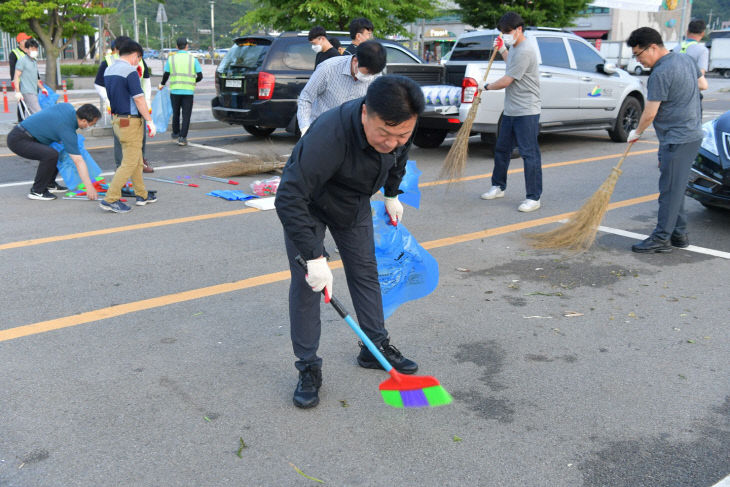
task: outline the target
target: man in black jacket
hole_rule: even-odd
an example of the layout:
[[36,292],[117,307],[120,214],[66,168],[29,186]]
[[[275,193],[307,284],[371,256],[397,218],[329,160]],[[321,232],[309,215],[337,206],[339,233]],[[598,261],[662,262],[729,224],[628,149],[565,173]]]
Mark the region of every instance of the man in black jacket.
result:
[[[418,367],[391,345],[384,324],[382,300],[375,257],[370,199],[381,187],[385,187],[385,206],[392,223],[396,226],[404,210],[398,199],[399,186],[403,176],[417,118],[424,108],[423,92],[413,80],[400,76],[385,76],[377,79],[370,86],[365,97],[350,101],[321,115],[311,126],[310,131],[297,143],[285,168],[276,196],[276,210],[284,228],[286,246],[291,272],[289,303],[291,335],[299,377],[293,400],[296,407],[307,408],[318,405],[322,360],[317,354],[321,328],[320,315],[320,293],[324,290],[326,303],[332,294],[333,275],[327,263],[328,254],[324,248],[325,229],[329,228],[342,258],[348,286],[360,326],[397,370],[407,374],[415,373]],[[364,368],[382,368],[363,344],[357,362]],[[298,255],[307,261],[307,272],[294,260]]]

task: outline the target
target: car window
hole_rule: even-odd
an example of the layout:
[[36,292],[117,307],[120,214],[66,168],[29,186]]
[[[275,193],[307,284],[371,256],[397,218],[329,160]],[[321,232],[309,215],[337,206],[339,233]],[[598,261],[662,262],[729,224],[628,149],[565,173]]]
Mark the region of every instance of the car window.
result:
[[[482,36],[475,36],[463,38],[458,41],[451,52],[449,61],[488,61],[492,53],[493,43],[496,35],[486,35]],[[503,60],[501,54],[498,54],[495,60]]]
[[297,70],[306,70],[311,71],[314,69],[316,54],[312,49],[310,42],[302,42],[300,43],[290,43],[283,49],[282,56],[282,62],[288,69]]
[[412,57],[403,51],[392,46],[385,45],[387,56],[387,63],[403,63],[418,64],[418,62]]
[[581,42],[570,38],[569,43],[571,47],[576,64],[578,70],[590,72],[596,72],[596,65],[604,63],[603,58],[590,48]]
[[217,71],[229,75],[243,74],[248,71],[255,71],[260,68],[268,51],[271,41],[267,39],[247,39],[240,45],[235,45],[231,47],[225,55],[218,68]]
[[569,58],[562,38],[558,37],[537,37],[537,40],[543,65],[565,68],[570,68]]

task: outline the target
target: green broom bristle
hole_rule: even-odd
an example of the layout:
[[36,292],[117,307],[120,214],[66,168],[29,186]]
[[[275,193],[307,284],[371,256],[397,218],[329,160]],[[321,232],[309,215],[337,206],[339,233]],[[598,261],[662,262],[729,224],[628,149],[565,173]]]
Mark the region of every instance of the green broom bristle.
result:
[[[428,387],[421,389],[408,391],[390,390],[380,390],[381,394],[385,403],[395,408],[426,407],[424,406],[435,407],[449,404],[452,402],[452,398],[448,392],[440,385]],[[406,398],[405,403],[402,392],[411,399]]]
[[428,401],[429,406],[433,407],[450,404],[453,400],[449,393],[441,385],[422,389]]

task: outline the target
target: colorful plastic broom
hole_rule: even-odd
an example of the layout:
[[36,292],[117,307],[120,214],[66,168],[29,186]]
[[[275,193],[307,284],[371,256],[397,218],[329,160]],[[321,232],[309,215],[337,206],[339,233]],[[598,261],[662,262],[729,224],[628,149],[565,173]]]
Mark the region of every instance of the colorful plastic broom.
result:
[[[433,407],[450,404],[452,400],[451,396],[440,384],[438,380],[431,376],[417,376],[405,375],[397,372],[350,315],[339,300],[333,296],[328,300],[333,307],[358,336],[376,358],[381,365],[391,377],[380,384],[379,388],[384,402],[392,407],[399,408]],[[297,256],[295,260],[306,270],[306,262],[301,256]],[[326,296],[326,287],[322,292]]]

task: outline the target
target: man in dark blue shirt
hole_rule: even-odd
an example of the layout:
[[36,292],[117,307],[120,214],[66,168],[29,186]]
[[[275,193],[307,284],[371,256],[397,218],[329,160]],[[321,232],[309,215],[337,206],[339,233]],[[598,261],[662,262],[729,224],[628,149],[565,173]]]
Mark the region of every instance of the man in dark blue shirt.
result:
[[[289,300],[291,336],[300,378],[292,400],[297,407],[308,408],[318,405],[322,359],[317,356],[320,333],[320,293],[324,290],[326,303],[332,294],[333,275],[327,263],[327,253],[324,248],[325,229],[329,228],[344,264],[348,286],[361,328],[400,373],[416,373],[417,364],[403,356],[390,342],[385,328],[381,293],[375,256],[370,199],[383,185],[385,190],[385,206],[394,226],[402,218],[403,208],[398,199],[400,181],[403,177],[417,119],[425,104],[421,89],[415,82],[405,77],[392,75],[378,78],[370,86],[365,97],[350,101],[321,115],[312,124],[306,136],[300,139],[286,165],[276,196],[276,209],[283,226],[291,273]],[[376,359],[362,344],[357,363],[364,368],[381,368]],[[306,273],[296,261],[297,255],[307,261]]]

